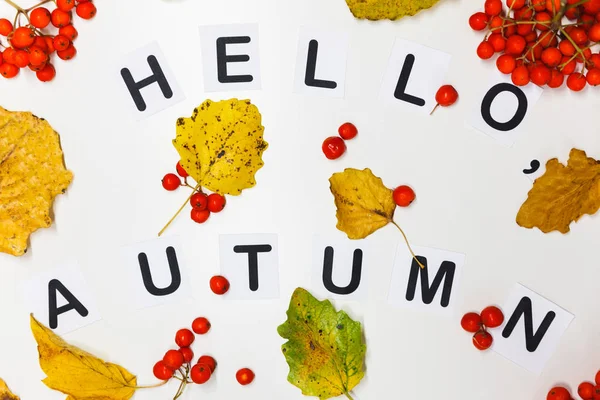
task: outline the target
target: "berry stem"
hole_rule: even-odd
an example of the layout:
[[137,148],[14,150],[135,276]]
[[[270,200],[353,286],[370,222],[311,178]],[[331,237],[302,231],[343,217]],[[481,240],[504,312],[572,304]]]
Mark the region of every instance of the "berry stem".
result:
[[584,64],[585,67],[588,62],[585,56],[584,52],[563,28],[561,26],[560,31],[568,40],[569,40],[576,50],[579,55],[581,55],[583,66]]
[[170,225],[181,212],[185,207],[190,200],[193,194],[201,187],[201,183],[198,183],[192,192],[176,213],[168,222],[162,229],[158,234],[159,238]]
[[44,0],[37,4],[26,9],[25,11],[29,12],[30,11],[42,5],[46,4],[50,2],[54,2],[56,0]]
[[25,12],[25,10],[15,3],[13,1],[9,0],[3,0],[17,10],[20,14],[21,13]]
[[417,258],[417,257],[413,251],[406,235],[402,229],[395,221],[391,220],[390,222],[397,227],[399,231],[400,231],[413,258],[422,269],[426,268],[425,267]]
[[436,111],[439,106],[439,103],[438,103],[431,112],[430,115],[431,115]]

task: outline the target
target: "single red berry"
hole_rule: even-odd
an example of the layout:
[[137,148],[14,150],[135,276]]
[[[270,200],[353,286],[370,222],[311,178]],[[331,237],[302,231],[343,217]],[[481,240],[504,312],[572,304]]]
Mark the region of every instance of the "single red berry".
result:
[[479,331],[482,326],[482,322],[481,318],[479,314],[473,312],[469,312],[462,317],[461,321],[461,325],[464,330],[471,333],[475,333]]
[[8,79],[13,78],[18,75],[19,71],[20,71],[19,67],[16,66],[12,64],[7,63],[3,63],[0,67],[0,73],[3,77]]
[[476,31],[480,31],[486,28],[489,21],[489,19],[488,15],[482,12],[475,12],[469,19],[469,24],[472,29]]
[[179,350],[179,351],[183,356],[184,361],[185,363],[189,363],[193,360],[194,354],[192,349],[188,347],[181,347]]
[[243,368],[239,370],[238,370],[236,374],[236,379],[240,385],[245,385],[251,384],[255,377],[255,375],[252,370],[251,370],[247,368]]
[[181,165],[179,160],[176,165],[176,168],[177,174],[184,178],[188,177],[189,175]]
[[499,33],[494,33],[489,36],[487,40],[492,46],[495,52],[501,52],[505,50],[506,44],[506,39]]
[[513,35],[508,38],[506,42],[505,50],[507,54],[511,54],[512,55],[517,56],[521,55],[524,51],[526,47],[526,40],[522,36],[518,35]]
[[15,59],[17,52],[18,51],[11,47],[7,47],[2,53],[2,57],[4,62],[10,64],[15,64]]
[[457,101],[458,97],[458,93],[455,88],[451,85],[442,85],[438,90],[435,97],[436,101],[439,105],[443,107],[447,107],[453,105]]
[[44,52],[42,48],[37,47],[33,46],[29,48],[29,63],[35,66],[41,66],[45,64],[48,60],[48,56],[46,52]]
[[490,348],[493,342],[493,338],[492,337],[488,332],[481,330],[477,332],[476,332],[473,337],[473,343],[475,347],[479,350],[486,350]]
[[190,216],[193,221],[199,224],[201,224],[205,222],[209,219],[211,212],[208,210],[204,209],[204,210],[196,208],[192,208],[191,213],[190,211]]
[[411,187],[403,185],[396,188],[393,192],[393,199],[397,206],[403,207],[407,207],[416,199],[416,194]]
[[184,361],[184,357],[182,353],[178,350],[168,350],[165,354],[163,358],[163,363],[169,368],[173,370],[177,370],[183,365]]
[[591,68],[593,69],[589,69],[587,74],[586,77],[588,84],[592,86],[596,86],[600,85],[600,68]]
[[600,42],[600,23],[595,23],[590,29],[588,32],[589,39],[592,41],[596,42]]
[[173,370],[166,366],[164,362],[161,360],[156,363],[153,368],[153,372],[155,377],[160,380],[168,380],[173,376],[174,372]]
[[199,358],[198,363],[199,364],[203,364],[209,367],[212,374],[216,368],[216,362],[214,358],[208,355],[204,355]]
[[552,70],[552,75],[550,80],[547,85],[551,88],[557,88],[561,86],[564,82],[564,74],[559,71],[555,69]]
[[72,24],[69,24],[59,29],[59,35],[65,36],[66,37],[71,41],[75,40],[78,36],[78,32]]
[[549,68],[544,65],[540,64],[533,67],[530,71],[530,78],[533,83],[539,86],[542,86],[548,83],[551,78],[551,72]]
[[345,140],[349,140],[352,139],[357,136],[358,131],[356,127],[356,126],[349,122],[346,122],[339,127],[338,132],[341,138]]
[[210,287],[212,292],[218,295],[222,295],[226,293],[229,289],[230,288],[230,284],[228,280],[224,277],[219,275],[215,276],[213,276],[210,280]]
[[207,203],[207,207],[210,212],[217,213],[221,212],[225,207],[226,203],[226,201],[225,197],[217,193],[213,193],[208,196]]
[[14,48],[19,49],[27,48],[32,45],[35,39],[35,34],[33,30],[27,27],[20,27],[15,29],[10,40],[10,42]]
[[17,50],[14,56],[14,65],[15,65],[20,68],[24,68],[28,66],[30,62],[29,59],[29,54],[27,51],[23,50]]
[[45,42],[48,54],[55,52],[55,49],[53,43],[53,37],[47,36],[43,37],[43,38]]
[[42,82],[48,82],[54,79],[56,73],[55,69],[52,64],[48,63],[45,66],[38,71],[36,71],[36,77]]
[[31,24],[37,28],[42,29],[46,27],[50,24],[51,19],[51,15],[48,9],[42,7],[38,7],[31,11],[30,16],[29,14]]
[[489,328],[495,328],[501,326],[504,321],[504,316],[501,310],[497,307],[493,306],[489,306],[484,309],[481,313],[481,319],[484,325]]
[[58,51],[57,52],[58,57],[63,60],[67,61],[72,59],[76,56],[77,52],[75,47],[74,47],[72,43],[66,50]]
[[344,154],[346,150],[346,146],[343,139],[337,136],[333,136],[326,138],[322,145],[322,150],[326,157],[331,160],[337,159]]
[[178,330],[175,336],[175,343],[180,347],[188,347],[194,342],[195,338],[195,336],[193,332],[186,328]]
[[595,388],[593,384],[589,382],[584,382],[579,385],[578,390],[578,395],[584,400],[593,400],[594,392],[594,388]]
[[204,364],[195,364],[191,369],[190,373],[190,377],[193,382],[197,384],[204,384],[209,380],[211,376],[211,372],[210,367]]
[[0,18],[0,35],[4,36],[8,36],[13,30],[13,26],[11,22],[7,19],[6,18],[2,18],[1,20]]
[[484,41],[479,44],[479,45],[477,49],[477,53],[478,57],[485,60],[490,58],[494,55],[495,51],[493,46],[488,42]]
[[67,12],[71,10],[75,7],[75,0],[56,0],[57,9],[58,8]]
[[542,60],[549,68],[553,68],[557,67],[560,63],[562,59],[562,54],[558,48],[554,47],[550,47],[545,49],[542,53]]
[[72,13],[61,10],[57,8],[52,11],[51,16],[51,21],[53,25],[57,28],[59,28],[67,25],[71,23],[71,14]]
[[506,74],[510,74],[513,72],[516,67],[516,61],[515,57],[509,54],[503,54],[497,58],[496,63],[497,68],[501,73]]
[[547,396],[547,400],[571,400],[571,396],[569,392],[566,388],[562,387],[553,387],[549,392]]
[[62,51],[68,49],[71,44],[71,42],[68,37],[58,34],[60,35],[55,36],[53,40],[53,45],[55,50],[58,51]]
[[206,318],[202,317],[197,317],[192,323],[192,330],[197,334],[205,334],[210,330],[211,326],[210,322]]
[[567,81],[567,86],[573,91],[578,92],[584,89],[587,83],[587,81],[585,77],[582,73],[576,72],[573,73],[568,76]]
[[76,12],[79,17],[83,19],[90,19],[94,17],[96,15],[97,11],[96,6],[90,1],[87,2],[79,3],[76,8]]
[[525,5],[525,0],[506,0],[506,5],[513,10],[518,10],[522,9]]
[[181,184],[180,178],[176,175],[172,173],[168,173],[170,174],[167,174],[163,177],[162,182],[163,188],[169,191],[173,191],[179,188]]
[[484,7],[486,15],[493,16],[498,15],[501,13],[502,9],[502,4],[501,0],[486,0]]
[[199,210],[204,210],[207,208],[208,200],[208,196],[206,196],[206,194],[200,192],[196,192],[198,193],[193,194],[190,199],[190,203],[193,208]]

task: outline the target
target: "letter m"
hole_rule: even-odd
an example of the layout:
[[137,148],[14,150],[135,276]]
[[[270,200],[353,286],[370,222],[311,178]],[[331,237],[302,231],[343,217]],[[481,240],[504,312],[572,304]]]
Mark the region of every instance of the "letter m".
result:
[[449,261],[443,261],[431,284],[429,280],[429,274],[427,266],[427,260],[425,257],[417,256],[418,261],[426,268],[421,268],[417,262],[413,258],[406,293],[406,300],[413,301],[415,297],[417,283],[420,278],[422,300],[424,304],[431,304],[433,301],[440,287],[443,284],[441,299],[441,306],[445,308],[449,305],[454,278],[456,270],[456,263]]

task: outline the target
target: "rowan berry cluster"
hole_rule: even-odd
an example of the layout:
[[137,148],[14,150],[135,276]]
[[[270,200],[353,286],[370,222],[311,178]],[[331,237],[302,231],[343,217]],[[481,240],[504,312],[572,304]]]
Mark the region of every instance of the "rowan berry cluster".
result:
[[482,59],[490,59],[497,53],[501,55],[495,60],[499,72],[511,75],[512,82],[518,86],[524,86],[531,82],[540,86],[546,85],[551,88],[561,87],[565,81],[568,88],[574,91],[580,91],[588,85],[595,86],[600,85],[600,54],[593,49],[600,41],[600,0],[507,0],[505,5],[499,0],[485,0],[484,12],[477,12],[470,17],[469,24],[472,29],[479,31],[488,30],[485,39],[477,48],[477,54]]
[[[55,53],[61,60],[69,60],[76,56],[77,50],[73,44],[79,33],[73,25],[72,14],[73,8],[78,16],[83,19],[92,19],[96,14],[96,8],[92,0],[45,0],[38,4],[26,9],[19,6],[10,0],[3,0],[17,10],[13,23],[5,18],[0,18],[0,35],[5,37],[6,44],[0,40],[0,47],[2,51],[0,59],[0,74],[6,78],[13,78],[18,75],[21,69],[28,68],[36,73],[37,78],[44,83],[50,81],[55,77],[56,73],[50,57]],[[43,5],[52,4],[56,7],[51,11]]]

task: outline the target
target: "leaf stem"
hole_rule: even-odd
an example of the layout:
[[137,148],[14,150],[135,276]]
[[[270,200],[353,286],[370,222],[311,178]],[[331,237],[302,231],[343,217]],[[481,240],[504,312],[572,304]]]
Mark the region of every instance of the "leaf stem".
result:
[[425,267],[417,258],[417,257],[413,251],[406,235],[402,229],[395,221],[391,220],[391,223],[396,226],[401,233],[411,254],[413,258],[422,269],[426,268]]
[[132,388],[137,389],[147,389],[159,387],[164,385],[168,383],[168,380],[164,381],[163,381],[157,384],[152,385],[136,386],[132,386]]
[[158,234],[159,238],[164,232],[177,217],[185,207],[190,200],[193,194],[201,187],[201,183],[198,183],[192,192],[176,213],[168,222],[162,229]]
[[347,392],[344,393],[346,397],[350,400],[354,400],[352,396]]

